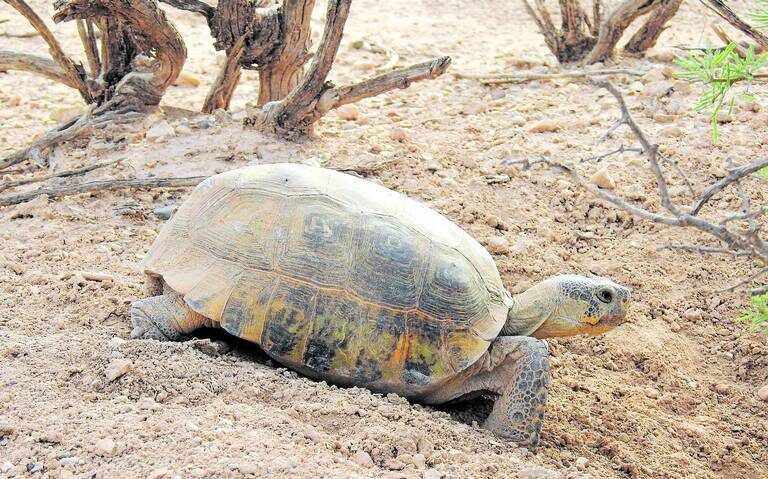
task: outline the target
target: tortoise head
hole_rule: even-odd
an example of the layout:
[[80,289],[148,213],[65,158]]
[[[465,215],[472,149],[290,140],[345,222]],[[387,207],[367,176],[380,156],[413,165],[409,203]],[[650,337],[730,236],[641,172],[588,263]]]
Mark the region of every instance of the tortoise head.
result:
[[560,275],[546,279],[513,298],[513,305],[509,312],[507,322],[501,334],[528,335],[538,338],[565,336],[584,334],[597,335],[608,331],[625,321],[626,308],[630,298],[630,290],[606,278],[571,275]]

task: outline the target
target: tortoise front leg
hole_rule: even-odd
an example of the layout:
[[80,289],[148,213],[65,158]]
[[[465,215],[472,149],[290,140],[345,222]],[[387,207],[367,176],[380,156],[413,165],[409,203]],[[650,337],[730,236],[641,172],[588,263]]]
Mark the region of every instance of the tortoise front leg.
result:
[[549,371],[548,350],[546,342],[530,337],[502,337],[496,338],[486,353],[471,367],[463,374],[447,384],[440,390],[425,399],[425,402],[437,404],[473,396],[480,392],[487,392],[499,395],[490,414],[482,426],[501,436],[511,439],[521,445],[535,449],[538,445],[550,379]]
[[133,327],[130,338],[138,338],[179,341],[184,339],[188,333],[206,325],[209,321],[203,316],[197,313],[188,307],[181,296],[166,286],[164,294],[136,301],[131,304],[131,319]]

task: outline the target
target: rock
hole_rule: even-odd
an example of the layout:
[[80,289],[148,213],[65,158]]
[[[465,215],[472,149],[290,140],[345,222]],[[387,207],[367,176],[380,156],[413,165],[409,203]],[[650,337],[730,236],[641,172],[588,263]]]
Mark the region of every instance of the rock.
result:
[[147,479],[163,479],[171,476],[173,472],[168,469],[164,468],[160,468],[152,471],[151,471],[147,477]]
[[111,382],[115,380],[124,375],[131,370],[133,365],[131,361],[126,359],[112,359],[105,370],[105,375],[108,381]]
[[192,129],[187,125],[185,124],[180,124],[175,127],[175,133],[178,135],[188,135],[192,133]]
[[[208,129],[214,126],[216,121],[212,115],[205,115],[195,119],[192,123],[193,128]],[[233,114],[237,116],[237,113]]]
[[734,119],[732,114],[731,114],[727,111],[721,110],[717,112],[716,118],[717,122],[721,124],[734,122],[733,121]]
[[426,463],[426,457],[423,455],[425,454],[417,453],[412,456],[412,462],[417,468],[421,468],[425,467]]
[[394,127],[389,131],[389,136],[391,140],[401,142],[405,142],[408,138],[407,132],[403,129],[399,127]]
[[633,92],[639,92],[643,91],[644,87],[643,83],[640,81],[636,80],[631,83],[628,87],[629,90]]
[[375,466],[371,457],[367,452],[363,451],[358,451],[352,456],[352,460],[357,464],[363,467],[369,468]]
[[679,127],[670,125],[663,128],[659,130],[659,135],[664,137],[671,138],[675,138],[683,136],[683,131]]
[[76,476],[70,471],[62,469],[59,473],[59,479],[72,479]]
[[384,464],[384,467],[390,470],[401,470],[405,468],[405,464],[403,462],[396,458],[391,458],[387,460],[386,460]]
[[96,451],[99,455],[106,456],[114,454],[116,450],[116,446],[113,440],[109,438],[105,438],[98,440],[95,444]]
[[726,395],[731,393],[731,389],[730,385],[723,383],[719,383],[714,386],[714,390],[718,393],[721,394]]
[[170,219],[175,212],[178,209],[178,205],[165,205],[167,206],[162,206],[154,209],[153,212],[159,219],[166,220]]
[[582,457],[580,456],[575,460],[575,464],[578,469],[581,470],[585,469],[585,468],[589,461],[586,457]]
[[513,126],[523,126],[527,123],[527,119],[523,115],[519,114],[514,114],[516,115],[512,115],[509,119],[509,123]]
[[644,389],[644,392],[645,396],[651,399],[658,399],[660,394],[658,390],[654,388],[650,387]]
[[654,115],[653,116],[653,120],[660,123],[670,123],[674,122],[677,118],[677,116],[676,115],[668,114],[658,113]]
[[466,115],[476,115],[484,112],[486,108],[485,104],[481,102],[475,102],[466,106],[461,110],[461,114]]
[[12,468],[13,470],[13,464],[7,461],[6,461],[1,464],[0,465],[0,472],[6,474],[4,473],[8,473]]
[[758,398],[763,401],[768,401],[768,385],[765,385],[758,390],[757,393]]
[[496,254],[503,254],[508,252],[510,248],[509,241],[505,237],[499,236],[495,236],[490,238],[489,238],[487,246],[489,251]]
[[348,105],[343,105],[336,109],[336,114],[340,119],[348,121],[352,121],[357,120],[359,116],[359,112],[356,106],[350,104],[346,104]]
[[83,109],[80,107],[61,107],[55,109],[51,111],[50,116],[51,120],[55,121],[60,123],[71,119],[81,115],[83,113]]
[[199,86],[201,82],[199,78],[187,72],[182,71],[173,83],[174,86],[190,86],[195,87]]
[[599,187],[605,189],[611,189],[611,190],[616,188],[616,184],[609,172],[607,167],[603,167],[597,171],[590,177],[590,181]]
[[555,479],[561,476],[554,471],[540,466],[534,466],[530,467],[526,467],[518,471],[517,479]]
[[682,314],[682,318],[687,321],[697,322],[702,320],[702,313],[700,310],[693,308],[689,308]]
[[154,124],[151,128],[149,128],[145,135],[145,137],[148,141],[159,142],[163,141],[168,138],[174,136],[175,132],[174,130],[167,121],[164,120]]
[[562,127],[561,123],[553,120],[543,120],[534,124],[528,128],[528,131],[532,133],[554,132],[561,131]]
[[422,475],[422,479],[440,479],[444,476],[439,471],[433,468],[432,468],[425,470]]
[[83,279],[88,281],[105,282],[114,282],[114,276],[108,273],[104,272],[88,272],[84,271],[79,273]]
[[200,468],[195,468],[190,471],[191,476],[198,478],[202,478],[206,476],[206,472],[202,469]]

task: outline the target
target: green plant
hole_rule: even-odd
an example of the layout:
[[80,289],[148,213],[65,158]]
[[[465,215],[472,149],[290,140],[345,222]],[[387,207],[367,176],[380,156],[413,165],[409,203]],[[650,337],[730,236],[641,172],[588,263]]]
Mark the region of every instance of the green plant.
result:
[[744,312],[742,316],[737,319],[740,321],[750,323],[750,330],[754,330],[761,329],[763,333],[768,333],[768,293],[763,293],[765,294],[752,296],[751,301],[752,308]]
[[[720,51],[708,50],[703,54],[692,54],[686,57],[678,58],[675,63],[683,69],[675,73],[677,77],[704,84],[704,89],[701,95],[694,105],[695,112],[708,112],[712,128],[712,140],[715,144],[719,138],[717,115],[726,104],[730,115],[737,98],[750,102],[756,100],[748,91],[749,83],[755,78],[757,71],[768,63],[768,53],[757,55],[753,47],[749,47],[744,53],[743,57],[738,53],[736,43],[731,43]],[[740,91],[734,91],[734,85],[739,83],[747,83],[746,88]],[[766,21],[768,21],[768,12],[766,12]]]

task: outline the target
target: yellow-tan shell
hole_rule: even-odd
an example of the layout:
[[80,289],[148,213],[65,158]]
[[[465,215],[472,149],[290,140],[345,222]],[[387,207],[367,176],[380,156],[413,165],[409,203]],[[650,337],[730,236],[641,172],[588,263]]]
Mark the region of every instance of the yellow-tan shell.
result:
[[343,384],[352,384],[407,394],[432,388],[472,364],[485,352],[506,321],[509,299],[493,260],[486,250],[463,230],[433,210],[398,193],[368,181],[331,170],[293,164],[275,164],[243,168],[211,177],[199,185],[161,232],[143,262],[145,273],[161,277],[197,312],[213,320],[230,333],[258,344],[277,361],[312,376]]

